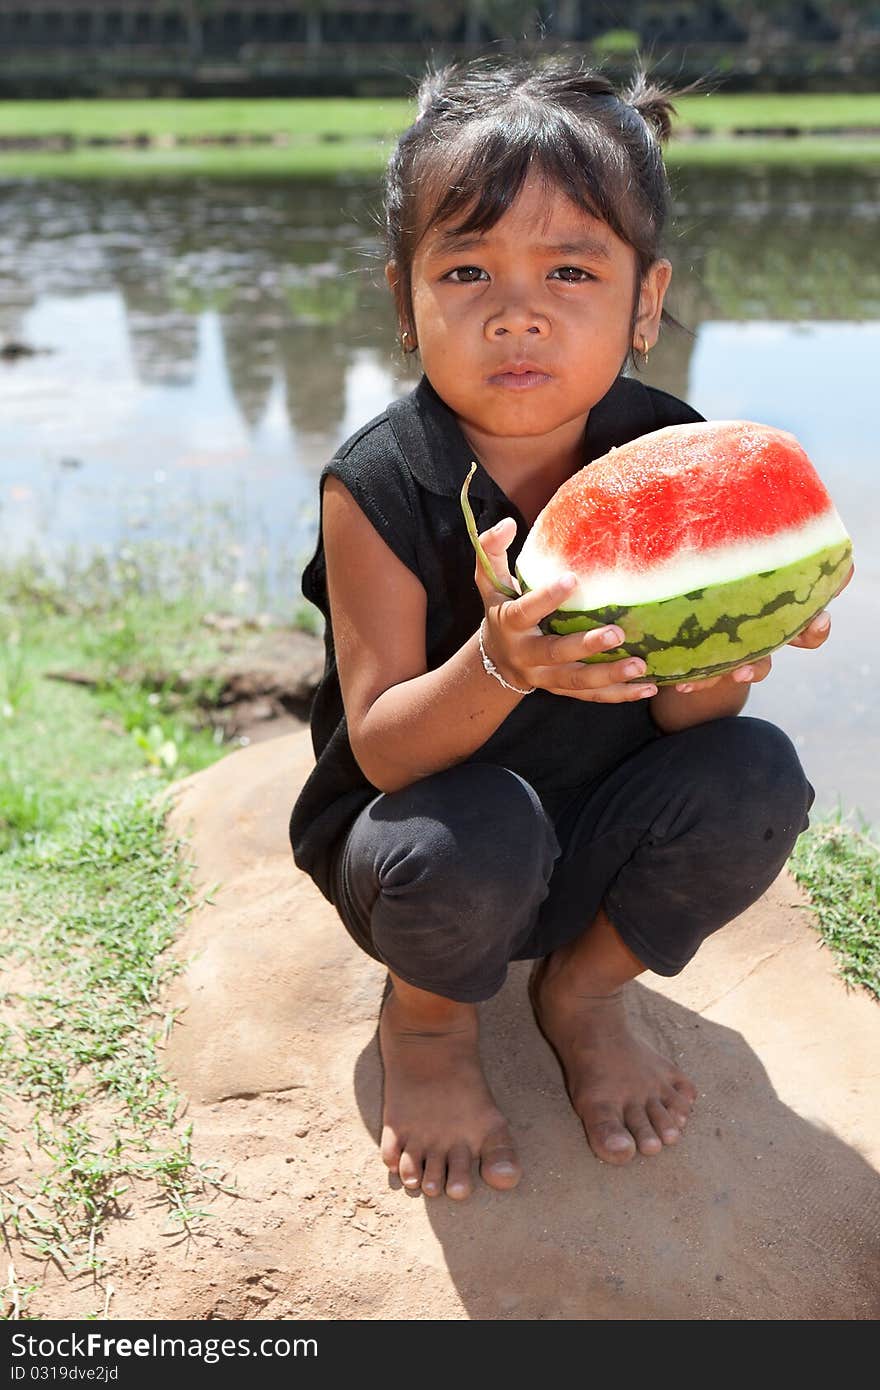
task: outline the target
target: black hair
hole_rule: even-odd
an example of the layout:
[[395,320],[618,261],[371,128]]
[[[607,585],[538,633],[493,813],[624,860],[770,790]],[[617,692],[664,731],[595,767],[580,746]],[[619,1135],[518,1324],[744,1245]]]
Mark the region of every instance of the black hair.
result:
[[[401,136],[386,168],[384,190],[386,254],[396,267],[395,295],[400,326],[413,336],[411,269],[416,249],[428,226],[460,217],[455,232],[486,232],[513,205],[529,172],[536,171],[589,214],[603,221],[636,252],[638,282],[658,257],[669,204],[669,189],[661,145],[668,138],[675,109],[670,94],[638,70],[625,90],[618,93],[608,78],[575,59],[555,57],[538,66],[520,59],[501,63],[484,57],[429,72],[418,86],[417,119]],[[663,321],[676,322],[664,309]]]

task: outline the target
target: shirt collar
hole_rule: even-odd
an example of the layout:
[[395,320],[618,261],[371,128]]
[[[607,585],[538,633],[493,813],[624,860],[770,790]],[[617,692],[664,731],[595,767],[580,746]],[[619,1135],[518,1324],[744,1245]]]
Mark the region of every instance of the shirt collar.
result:
[[[421,485],[437,495],[457,498],[474,456],[453,414],[423,375],[413,392],[389,405],[389,420],[409,469]],[[606,454],[609,449],[655,428],[655,416],[647,389],[640,382],[620,376],[605,395],[590,411],[585,436],[583,466]],[[504,494],[479,462],[468,492],[472,498],[488,501]]]

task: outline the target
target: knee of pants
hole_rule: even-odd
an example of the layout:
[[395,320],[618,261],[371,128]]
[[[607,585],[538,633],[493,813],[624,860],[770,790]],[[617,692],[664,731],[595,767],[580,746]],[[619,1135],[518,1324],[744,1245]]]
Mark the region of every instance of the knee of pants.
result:
[[728,837],[764,845],[769,857],[787,856],[797,837],[808,825],[808,812],[814,798],[814,792],[805,775],[794,746],[786,733],[771,723],[756,718],[741,716],[718,722],[718,733],[724,735],[715,741],[705,759],[702,783],[703,793],[715,803],[715,821]]
[[695,726],[687,743],[692,768],[687,786],[655,823],[648,841],[631,857],[605,897],[610,915],[632,949],[648,967],[663,975],[678,974],[704,938],[745,910],[768,888],[782,868],[799,833],[806,828],[813,794],[789,737],[777,727],[762,720],[738,717]]
[[464,764],[422,780],[384,800],[380,814],[396,821],[394,840],[377,866],[378,893],[386,903],[418,905],[421,912],[426,905],[467,922],[515,917],[526,906],[543,900],[559,846],[553,829],[534,790],[514,772],[491,764]]

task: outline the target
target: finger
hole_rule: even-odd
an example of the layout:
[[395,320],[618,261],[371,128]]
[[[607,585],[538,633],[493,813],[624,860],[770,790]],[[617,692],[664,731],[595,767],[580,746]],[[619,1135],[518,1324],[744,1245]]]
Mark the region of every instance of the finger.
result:
[[[794,638],[787,644],[799,648],[815,649],[823,644],[830,634],[831,626],[831,619],[827,610],[823,610],[813,618],[809,624]],[[854,575],[854,567],[852,564],[847,575],[831,597],[837,597],[848,586]]]
[[729,673],[731,681],[738,684],[747,683],[757,683],[766,678],[771,668],[772,663],[769,655],[761,658],[757,658],[752,662],[745,664]]
[[679,693],[688,694],[710,689],[719,683],[721,677],[709,677],[704,679],[678,683],[674,687]]
[[[509,572],[507,557],[507,550],[516,535],[516,522],[507,516],[479,536],[479,541],[497,580],[519,593],[519,589]],[[479,590],[484,597],[500,591],[486,572],[478,554],[475,569],[475,579]]]
[[639,700],[651,698],[657,695],[657,687],[653,685],[636,685],[632,683],[617,684],[586,689],[572,688],[556,688],[549,684],[545,685],[539,681],[539,685],[551,693],[588,702],[600,704],[634,703]]
[[771,668],[771,657],[763,657],[734,669],[722,675],[689,682],[677,683],[675,689],[681,693],[689,694],[711,689],[725,679],[729,679],[737,684],[756,683],[766,678]]
[[644,672],[644,663],[634,659],[630,662],[604,663],[586,666],[582,663],[561,667],[539,668],[534,672],[535,682],[552,693],[600,703],[634,702],[657,694],[657,686],[649,680],[638,679],[638,671]]
[[845,589],[852,579],[854,575],[854,565],[851,565],[849,572],[838,589],[837,589],[832,597],[836,597],[838,595]]
[[[622,628],[612,626],[564,635],[546,635],[534,626],[516,636],[516,665],[518,670],[528,674],[529,683],[539,683],[543,688],[551,690],[558,686],[562,693],[638,679],[646,673],[645,662],[639,658],[624,658],[618,662],[591,662],[588,658],[610,651],[626,638]],[[505,633],[495,626],[497,622],[502,630],[509,625],[515,631],[523,611],[520,600],[492,605],[488,614],[489,644],[497,642],[499,650],[505,642]],[[614,698],[622,698],[618,690]],[[628,694],[625,698],[637,698]]]
[[537,626],[542,619],[555,612],[559,606],[575,587],[577,580],[575,574],[565,573],[549,584],[529,591],[519,599],[511,601],[504,617],[516,631],[526,631]]
[[738,684],[749,683],[754,679],[755,669],[752,664],[747,664],[733,670],[730,674],[730,678],[733,682]]
[[789,645],[810,649],[815,649],[823,644],[830,634],[831,624],[831,617],[824,609],[794,638],[790,640]]
[[516,532],[516,524],[513,518],[505,517],[484,532],[480,534],[479,539],[484,548],[495,553],[504,553],[509,546]]
[[[586,662],[582,660],[555,667],[539,667],[542,674],[565,690],[593,690],[611,686],[628,688],[631,682],[640,682],[646,675],[646,663],[639,657],[627,657],[619,660],[606,662]],[[646,683],[654,684],[648,676]]]
[[[551,634],[538,639],[539,648],[536,652],[536,659],[548,665],[576,663],[619,646],[626,639],[622,629],[613,625],[594,629],[588,632],[578,632],[562,635]],[[644,662],[642,668],[637,674],[641,674],[644,669]]]
[[764,680],[769,674],[772,668],[772,658],[768,655],[758,660],[753,664],[754,672],[751,683],[758,683]]

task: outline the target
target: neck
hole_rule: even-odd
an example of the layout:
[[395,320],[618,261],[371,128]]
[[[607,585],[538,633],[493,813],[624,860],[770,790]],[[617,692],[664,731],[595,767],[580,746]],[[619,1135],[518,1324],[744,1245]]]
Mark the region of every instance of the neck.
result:
[[587,415],[565,423],[550,433],[538,436],[508,437],[487,434],[460,418],[458,423],[477,459],[511,501],[515,503],[530,524],[564,481],[583,466],[584,440]]

